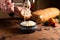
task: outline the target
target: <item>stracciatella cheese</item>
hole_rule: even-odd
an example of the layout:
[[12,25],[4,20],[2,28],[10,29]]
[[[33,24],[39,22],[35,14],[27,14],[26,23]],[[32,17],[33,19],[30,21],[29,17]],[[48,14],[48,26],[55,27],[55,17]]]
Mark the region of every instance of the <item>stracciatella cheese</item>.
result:
[[20,24],[23,26],[32,26],[36,25],[36,23],[32,21],[25,21]]
[[27,8],[23,8],[21,11],[21,15],[24,17],[26,18],[24,19],[27,19],[31,17],[32,16],[31,11],[31,10]]

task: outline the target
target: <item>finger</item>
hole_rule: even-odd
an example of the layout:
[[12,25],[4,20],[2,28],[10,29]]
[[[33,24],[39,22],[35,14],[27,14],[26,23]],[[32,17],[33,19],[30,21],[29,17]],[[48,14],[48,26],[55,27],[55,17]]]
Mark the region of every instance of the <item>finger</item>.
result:
[[12,0],[5,0],[6,3],[12,3]]
[[12,3],[8,5],[8,12],[11,13],[9,12],[14,12],[14,3]]
[[5,0],[0,0],[0,9],[5,2]]

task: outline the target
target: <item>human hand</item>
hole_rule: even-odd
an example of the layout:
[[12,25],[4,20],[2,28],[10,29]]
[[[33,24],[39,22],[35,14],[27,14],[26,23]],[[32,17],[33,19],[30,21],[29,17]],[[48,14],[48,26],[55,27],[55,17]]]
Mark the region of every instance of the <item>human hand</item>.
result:
[[14,12],[14,2],[13,4],[11,0],[0,0],[0,7],[2,11],[3,9],[3,13],[5,11],[10,12]]

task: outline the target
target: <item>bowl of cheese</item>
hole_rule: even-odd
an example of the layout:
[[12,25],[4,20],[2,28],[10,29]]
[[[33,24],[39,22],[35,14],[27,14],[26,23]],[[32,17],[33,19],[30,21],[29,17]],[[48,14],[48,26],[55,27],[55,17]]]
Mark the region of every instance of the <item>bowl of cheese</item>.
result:
[[32,21],[25,21],[20,23],[20,27],[21,31],[26,32],[34,32],[37,28],[36,22]]

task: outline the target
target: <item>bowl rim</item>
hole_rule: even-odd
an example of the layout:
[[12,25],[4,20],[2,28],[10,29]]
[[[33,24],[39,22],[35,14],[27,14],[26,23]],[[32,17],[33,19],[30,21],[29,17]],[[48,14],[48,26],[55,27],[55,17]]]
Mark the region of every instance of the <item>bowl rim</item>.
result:
[[24,21],[20,23],[20,26],[23,27],[29,27],[27,28],[31,27],[35,27],[36,26],[36,22],[33,21],[35,24],[31,26],[27,26],[21,25]]

